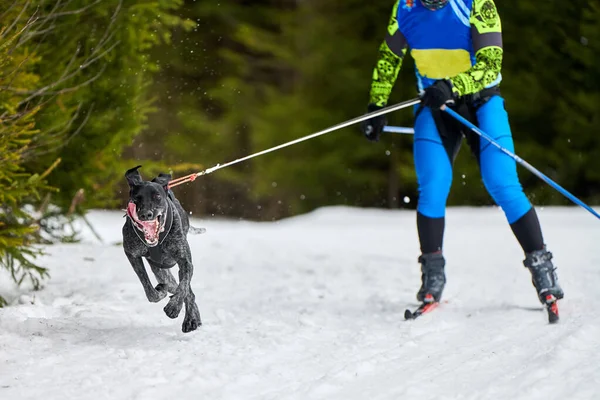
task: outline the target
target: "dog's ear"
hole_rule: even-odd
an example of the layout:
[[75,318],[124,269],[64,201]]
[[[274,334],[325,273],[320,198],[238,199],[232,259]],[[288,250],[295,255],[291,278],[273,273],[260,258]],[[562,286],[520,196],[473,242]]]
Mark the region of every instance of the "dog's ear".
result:
[[161,173],[155,178],[151,181],[157,183],[162,186],[166,193],[167,191],[168,193],[168,185],[172,178],[172,174],[167,174]]
[[126,171],[125,176],[130,187],[133,186],[141,184],[143,181],[138,169],[142,167],[139,165]]

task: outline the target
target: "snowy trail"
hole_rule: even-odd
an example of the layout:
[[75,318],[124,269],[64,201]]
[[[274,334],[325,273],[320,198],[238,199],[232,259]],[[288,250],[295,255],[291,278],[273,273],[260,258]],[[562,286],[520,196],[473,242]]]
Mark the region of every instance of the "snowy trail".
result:
[[339,208],[325,208],[307,215],[273,223],[192,220],[192,225],[207,228],[205,235],[190,235],[195,267],[193,284],[204,325],[192,334],[181,333],[182,313],[177,320],[167,319],[162,310],[167,300],[150,304],[118,244],[123,220],[121,212],[94,211],[89,218],[105,240],[102,244],[86,233],[83,243],[48,247],[43,261],[53,276],[44,290],[20,296],[11,288],[15,305],[0,310],[0,399],[244,399],[600,399],[600,278],[600,223],[580,208],[547,208],[538,210],[548,248],[553,252],[566,298],[561,303],[561,322],[551,327],[531,285],[528,271],[523,267],[521,251],[499,209],[452,208],[448,214],[445,247],[448,283],[443,297],[449,302],[417,321],[403,321],[404,308],[416,305],[415,294],[419,286],[418,247],[413,212]]

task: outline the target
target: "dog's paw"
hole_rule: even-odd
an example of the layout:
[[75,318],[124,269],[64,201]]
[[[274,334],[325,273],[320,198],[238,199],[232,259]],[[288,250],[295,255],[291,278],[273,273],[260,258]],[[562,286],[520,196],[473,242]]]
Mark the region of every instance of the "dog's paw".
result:
[[189,312],[191,313],[186,313],[186,315],[182,325],[182,330],[185,334],[186,333],[196,330],[198,327],[202,325],[202,324],[199,313],[197,312]]
[[173,319],[177,318],[183,306],[183,299],[182,297],[177,295],[173,295],[167,304],[163,309],[165,313],[169,318]]

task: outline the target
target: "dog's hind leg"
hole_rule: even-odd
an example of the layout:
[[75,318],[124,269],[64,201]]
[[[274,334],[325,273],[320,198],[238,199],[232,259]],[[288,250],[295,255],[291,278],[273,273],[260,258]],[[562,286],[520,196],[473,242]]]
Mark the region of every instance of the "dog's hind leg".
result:
[[156,277],[157,281],[165,286],[169,293],[174,294],[176,291],[178,285],[173,275],[169,269],[162,268],[158,266],[159,265],[149,259],[148,262],[152,271]]
[[153,287],[151,282],[147,274],[143,261],[141,257],[136,257],[130,254],[126,253],[126,255],[130,262],[142,285],[146,294],[148,301],[153,302],[157,302],[165,298],[167,294],[166,286],[160,284],[155,288]]

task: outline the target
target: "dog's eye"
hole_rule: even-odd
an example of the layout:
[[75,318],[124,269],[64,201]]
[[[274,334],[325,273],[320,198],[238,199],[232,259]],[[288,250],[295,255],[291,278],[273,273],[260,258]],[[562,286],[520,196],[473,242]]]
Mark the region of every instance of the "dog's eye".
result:
[[155,194],[153,195],[155,196],[153,196],[155,200],[160,201],[161,199],[161,195],[157,193]]

